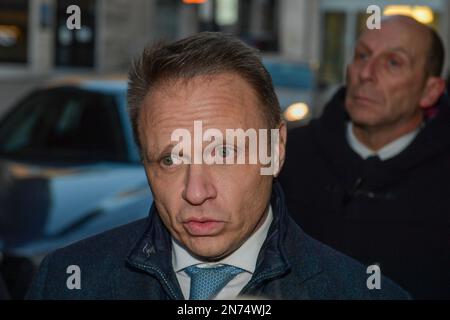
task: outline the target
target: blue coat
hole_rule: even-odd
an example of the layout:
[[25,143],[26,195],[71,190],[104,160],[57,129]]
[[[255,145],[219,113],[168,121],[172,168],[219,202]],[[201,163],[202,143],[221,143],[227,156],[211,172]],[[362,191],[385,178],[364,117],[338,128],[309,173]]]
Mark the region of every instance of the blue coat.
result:
[[[184,299],[172,266],[171,238],[153,205],[148,218],[117,228],[51,253],[44,260],[28,294],[28,299]],[[369,276],[366,272],[366,268],[354,260],[322,244],[306,235],[287,214],[283,193],[279,185],[275,182],[271,201],[274,218],[265,242],[259,254],[255,271],[251,279],[241,292],[241,295],[262,297],[272,299],[406,299],[410,296],[399,287],[386,278],[381,277],[381,289],[368,289],[366,283]],[[68,289],[67,284],[70,275],[66,269],[73,264],[80,268],[80,289]]]

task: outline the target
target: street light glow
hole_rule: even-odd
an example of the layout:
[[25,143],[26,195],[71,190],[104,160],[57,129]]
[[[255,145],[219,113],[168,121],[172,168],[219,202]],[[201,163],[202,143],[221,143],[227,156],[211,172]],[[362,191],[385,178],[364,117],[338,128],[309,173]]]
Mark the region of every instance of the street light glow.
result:
[[287,121],[298,121],[304,119],[308,116],[309,112],[309,108],[307,104],[302,102],[297,102],[299,103],[294,103],[289,106],[284,112],[284,116]]
[[206,0],[183,0],[183,3],[188,4],[202,4],[208,1]]
[[420,6],[398,5],[389,5],[385,7],[383,14],[386,16],[397,15],[402,15],[409,16],[421,23],[428,24],[434,22],[434,16],[433,12],[431,8],[427,6]]

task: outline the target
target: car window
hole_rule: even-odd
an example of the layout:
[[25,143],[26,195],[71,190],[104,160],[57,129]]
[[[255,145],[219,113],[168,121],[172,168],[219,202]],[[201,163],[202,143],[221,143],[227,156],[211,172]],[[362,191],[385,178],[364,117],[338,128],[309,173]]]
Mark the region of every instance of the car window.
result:
[[17,157],[28,158],[34,160],[40,158],[47,160],[70,161],[125,161],[127,156],[121,125],[114,98],[108,95],[72,88],[61,88],[57,89],[40,91],[23,100],[0,124],[0,153]]
[[314,84],[314,75],[313,71],[309,65],[301,63],[281,62],[277,62],[266,60],[265,59],[264,64],[267,70],[270,74],[272,78],[273,84],[276,87],[283,87],[300,90],[308,90],[313,88]]

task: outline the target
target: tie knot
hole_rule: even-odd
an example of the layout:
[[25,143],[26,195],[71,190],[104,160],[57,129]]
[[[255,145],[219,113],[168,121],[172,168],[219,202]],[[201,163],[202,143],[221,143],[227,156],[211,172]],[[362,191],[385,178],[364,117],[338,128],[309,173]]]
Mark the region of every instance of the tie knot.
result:
[[238,274],[245,270],[229,265],[222,265],[215,267],[208,267],[202,268],[194,266],[186,267],[185,272],[191,277],[190,294],[190,299],[195,300],[202,300],[211,299],[219,293],[224,286]]
[[188,275],[192,277],[192,276],[204,274],[212,276],[217,275],[224,275],[228,274],[235,275],[241,273],[243,270],[237,267],[229,265],[219,265],[221,266],[209,267],[205,267],[203,268],[195,266],[191,266],[186,268],[185,271]]

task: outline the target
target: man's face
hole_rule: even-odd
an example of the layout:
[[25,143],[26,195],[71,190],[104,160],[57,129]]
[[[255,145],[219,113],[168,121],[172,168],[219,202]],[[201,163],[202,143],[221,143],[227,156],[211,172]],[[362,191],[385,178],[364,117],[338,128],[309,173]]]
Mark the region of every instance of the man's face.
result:
[[[178,81],[170,85],[164,84],[153,90],[151,95],[147,95],[143,103],[143,109],[139,117],[140,139],[144,156],[144,164],[156,207],[165,225],[169,230],[171,235],[197,256],[210,259],[217,259],[232,253],[257,229],[264,219],[270,196],[273,176],[260,175],[261,165],[257,164],[179,164],[173,164],[170,157],[174,142],[170,140],[172,132],[179,128],[186,128],[194,138],[194,121],[202,121],[203,132],[210,128],[219,129],[225,138],[225,130],[239,128],[246,130],[250,128],[258,129],[267,127],[256,95],[248,83],[239,76],[232,74],[220,74],[208,77],[199,76],[185,82]],[[226,156],[235,146],[227,144],[223,150]],[[203,142],[202,148],[209,143]]]
[[391,21],[387,20],[382,24],[381,29],[366,31],[357,42],[353,60],[347,69],[347,84],[346,109],[354,123],[362,126],[379,127],[394,125],[421,116],[421,99],[423,99],[426,77],[425,73],[427,50],[429,45],[426,31],[409,22]]

